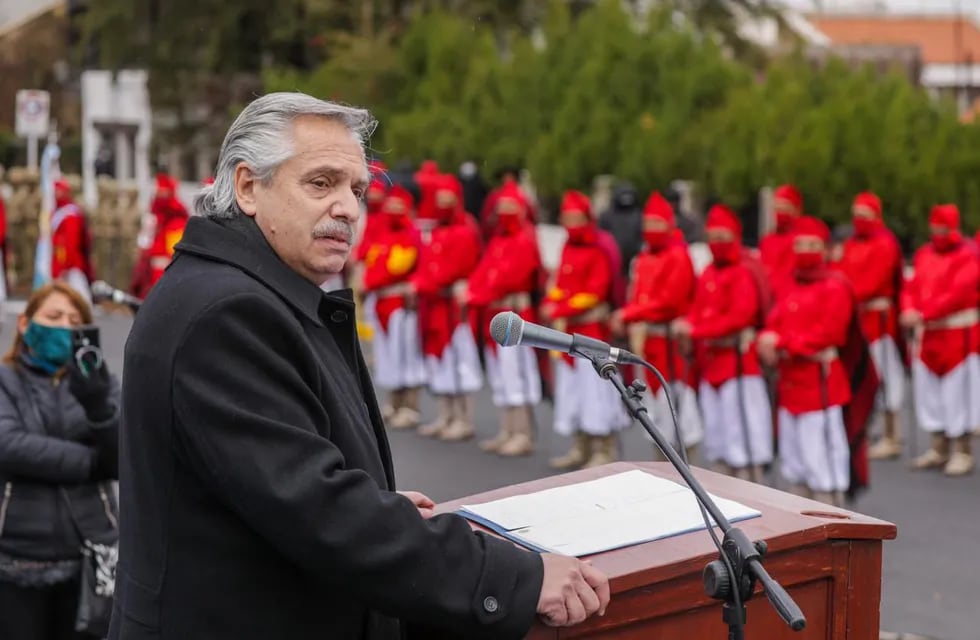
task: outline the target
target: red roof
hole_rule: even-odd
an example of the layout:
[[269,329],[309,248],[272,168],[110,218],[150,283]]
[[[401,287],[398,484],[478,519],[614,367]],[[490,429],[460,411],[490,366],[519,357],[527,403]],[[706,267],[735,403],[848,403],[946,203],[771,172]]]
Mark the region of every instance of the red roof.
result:
[[968,16],[899,16],[835,15],[819,14],[808,16],[808,20],[835,44],[848,45],[911,45],[919,47],[924,64],[954,64],[969,61],[980,61],[980,27]]

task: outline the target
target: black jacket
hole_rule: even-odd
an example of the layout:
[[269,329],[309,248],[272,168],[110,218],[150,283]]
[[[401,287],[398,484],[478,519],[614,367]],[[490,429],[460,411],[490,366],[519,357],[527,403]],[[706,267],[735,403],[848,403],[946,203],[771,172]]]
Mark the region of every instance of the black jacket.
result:
[[619,248],[622,261],[622,274],[629,278],[632,261],[643,247],[643,231],[642,204],[638,200],[638,195],[634,187],[625,183],[616,186],[613,192],[611,207],[600,216],[598,224],[600,228],[607,231],[614,237]]
[[[100,423],[91,423],[69,390],[68,383],[22,364],[2,364],[0,368],[0,553],[19,559],[48,560],[67,560],[80,558],[81,541],[75,523],[88,539],[109,544],[116,539],[116,507],[109,482],[115,476],[118,430],[118,415]],[[118,384],[112,384],[112,402],[118,406]]]
[[423,521],[410,501],[395,493],[389,447],[372,386],[358,343],[350,292],[326,294],[293,271],[276,256],[251,218],[242,216],[228,222],[191,218],[173,262],[140,309],[126,347],[121,444],[121,542],[111,639],[305,640],[389,639],[402,637],[408,622],[433,624],[465,638],[517,638],[525,634],[533,620],[543,575],[541,558],[497,539],[473,533],[461,517],[446,515]]

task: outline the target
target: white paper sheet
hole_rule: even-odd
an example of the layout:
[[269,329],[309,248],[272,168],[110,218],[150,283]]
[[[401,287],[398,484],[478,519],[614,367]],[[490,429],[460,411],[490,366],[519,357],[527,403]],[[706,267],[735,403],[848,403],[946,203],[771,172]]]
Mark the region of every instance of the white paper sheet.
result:
[[[679,483],[658,477],[637,469],[595,480],[481,504],[465,505],[459,513],[515,541],[534,549],[574,556],[582,556],[703,529],[705,525],[693,492]],[[727,518],[732,522],[760,516],[760,512],[733,501],[712,496]]]

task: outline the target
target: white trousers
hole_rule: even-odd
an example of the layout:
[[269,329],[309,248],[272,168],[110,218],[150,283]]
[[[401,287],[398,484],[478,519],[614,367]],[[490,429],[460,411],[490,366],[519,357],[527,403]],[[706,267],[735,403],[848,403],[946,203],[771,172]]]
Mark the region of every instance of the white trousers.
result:
[[490,381],[494,405],[498,407],[513,407],[527,405],[535,405],[541,402],[542,397],[541,382],[535,352],[531,347],[509,347],[485,348],[487,375]]
[[387,331],[383,331],[379,323],[375,320],[375,330],[372,342],[375,366],[374,381],[378,387],[390,390],[421,386],[425,384],[427,377],[425,362],[422,355],[417,312],[398,309],[389,316]]
[[[671,387],[671,398],[673,402],[684,447],[689,447],[700,443],[704,437],[704,427],[695,392],[690,386],[682,382],[674,382]],[[673,446],[677,448],[677,438],[665,390],[662,385],[655,394],[645,393],[643,400],[658,432]]]
[[779,445],[782,475],[789,483],[807,486],[811,491],[827,493],[846,490],[850,483],[850,454],[841,406],[833,406],[824,411],[817,411],[794,415],[784,409],[779,410]]
[[881,385],[877,400],[877,406],[891,412],[897,412],[902,409],[905,397],[906,381],[906,373],[901,355],[894,340],[891,336],[884,336],[869,345],[870,353],[881,381]]
[[980,355],[971,354],[955,368],[944,376],[938,376],[920,361],[913,362],[913,389],[916,417],[919,424],[925,431],[932,433],[943,433],[950,438],[956,438],[971,432],[980,425]]
[[598,375],[589,361],[577,357],[571,365],[563,359],[551,360],[555,369],[554,429],[559,435],[570,436],[580,431],[593,436],[604,436],[613,434],[630,426],[631,420],[615,387],[608,381],[603,379]]
[[468,324],[460,324],[455,328],[450,343],[445,349],[441,358],[431,355],[426,355],[426,362],[429,374],[429,388],[432,393],[438,395],[456,395],[476,392],[483,386],[483,377],[478,350],[471,328]]
[[[765,381],[761,376],[742,376],[740,385],[737,378],[726,381],[718,389],[703,381],[700,386],[700,400],[705,422],[704,455],[709,462],[722,462],[734,468],[771,463],[773,456],[773,434],[771,409]],[[744,405],[745,424],[743,424],[742,409]],[[740,401],[739,392],[744,395]]]

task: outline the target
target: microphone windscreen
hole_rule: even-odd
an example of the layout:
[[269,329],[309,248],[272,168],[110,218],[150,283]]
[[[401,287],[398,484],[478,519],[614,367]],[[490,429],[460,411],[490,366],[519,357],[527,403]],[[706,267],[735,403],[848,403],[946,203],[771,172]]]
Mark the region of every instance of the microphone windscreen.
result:
[[98,280],[92,283],[90,288],[92,296],[95,300],[104,300],[111,299],[115,291],[113,287],[104,281]]
[[492,320],[490,326],[490,333],[492,338],[500,345],[506,347],[518,345],[522,336],[524,321],[519,315],[513,312],[508,311],[498,313]]

